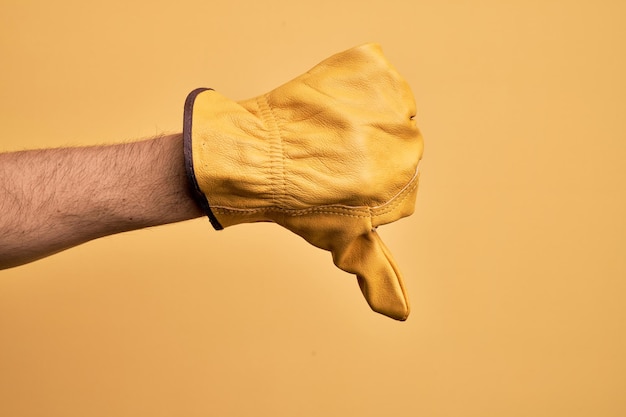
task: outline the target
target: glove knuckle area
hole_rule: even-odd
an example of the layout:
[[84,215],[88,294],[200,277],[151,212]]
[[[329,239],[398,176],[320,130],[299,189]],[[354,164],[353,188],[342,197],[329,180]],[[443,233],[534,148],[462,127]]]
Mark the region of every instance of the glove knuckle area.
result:
[[386,107],[364,105],[357,100],[349,102],[343,101],[330,106],[310,99],[301,111],[295,118],[292,110],[283,111],[280,107],[274,109],[281,124],[281,136],[284,159],[283,163],[287,185],[291,195],[287,196],[288,206],[296,208],[333,204],[374,207],[386,203],[403,188],[415,174],[423,149],[421,135],[415,124],[397,113],[388,111]]

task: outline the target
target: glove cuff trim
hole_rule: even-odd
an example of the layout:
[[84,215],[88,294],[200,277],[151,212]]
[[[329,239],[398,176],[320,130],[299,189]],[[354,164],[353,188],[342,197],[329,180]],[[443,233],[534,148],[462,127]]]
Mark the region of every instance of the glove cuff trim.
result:
[[188,179],[192,187],[192,194],[198,204],[203,210],[208,217],[212,226],[217,230],[222,230],[223,228],[213,212],[206,196],[201,190],[194,172],[192,144],[193,110],[195,99],[200,93],[213,89],[207,88],[198,88],[189,93],[186,99],[184,109],[183,133],[184,155],[185,167]]

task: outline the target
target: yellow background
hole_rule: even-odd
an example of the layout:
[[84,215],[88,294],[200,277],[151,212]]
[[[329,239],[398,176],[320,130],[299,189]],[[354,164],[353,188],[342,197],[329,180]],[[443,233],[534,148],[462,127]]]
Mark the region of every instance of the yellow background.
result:
[[294,77],[333,53],[370,41],[381,42],[386,54],[415,90],[426,147],[416,215],[379,230],[404,272],[413,311],[407,322],[398,323],[369,311],[353,278],[333,267],[330,256],[274,225],[244,225],[215,233],[204,219],[104,238],[32,264],[0,272],[0,416],[604,416],[626,416],[626,122],[626,2],[520,0],[450,1],[166,1],[3,0],[0,9],[0,150],[12,150],[65,145],[113,143],[181,130],[184,96],[195,87],[211,87],[236,100],[258,95]]

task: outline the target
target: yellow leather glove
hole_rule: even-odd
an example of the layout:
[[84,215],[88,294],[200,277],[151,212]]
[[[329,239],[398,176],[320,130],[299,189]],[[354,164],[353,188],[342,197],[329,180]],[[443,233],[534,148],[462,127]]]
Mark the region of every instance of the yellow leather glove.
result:
[[268,221],[278,223],[318,247],[330,251],[337,267],[356,275],[363,294],[373,310],[398,320],[405,320],[409,313],[409,304],[400,271],[376,231],[377,227],[413,213],[418,183],[418,164],[423,152],[422,137],[413,119],[416,109],[410,88],[384,56],[378,44],[367,44],[335,55],[325,60],[306,73],[264,95],[241,102],[234,102],[210,89],[197,89],[188,96],[185,107],[184,143],[187,172],[212,225],[217,229],[241,223]]

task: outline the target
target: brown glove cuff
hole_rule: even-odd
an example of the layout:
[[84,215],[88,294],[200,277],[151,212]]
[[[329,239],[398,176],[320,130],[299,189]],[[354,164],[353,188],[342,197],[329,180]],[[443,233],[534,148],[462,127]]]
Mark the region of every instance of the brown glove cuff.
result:
[[197,203],[207,215],[213,227],[217,230],[222,230],[223,228],[213,212],[206,196],[201,190],[196,177],[194,169],[192,144],[193,128],[193,108],[196,97],[202,92],[213,89],[207,88],[199,88],[192,91],[186,98],[184,109],[183,137],[184,149],[184,159],[187,176],[192,189],[192,193]]

